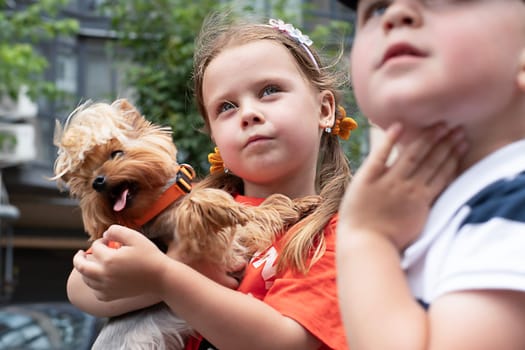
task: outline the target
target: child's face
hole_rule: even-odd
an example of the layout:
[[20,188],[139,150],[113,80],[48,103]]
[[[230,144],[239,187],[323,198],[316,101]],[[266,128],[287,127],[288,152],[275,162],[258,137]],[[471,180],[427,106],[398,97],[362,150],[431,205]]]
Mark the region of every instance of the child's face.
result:
[[270,187],[282,191],[279,186],[295,181],[299,187],[306,178],[313,186],[321,132],[325,125],[333,122],[333,111],[326,101],[327,92],[320,92],[313,88],[301,72],[288,50],[278,43],[270,40],[258,40],[246,44],[226,48],[215,58],[211,61],[204,74],[203,83],[203,102],[209,118],[212,137],[220,151],[226,167],[244,180],[246,194],[253,195],[248,193],[250,185]]
[[428,126],[444,119],[451,125],[461,124],[467,126],[486,122],[485,128],[497,117],[508,111],[508,107],[514,103],[518,94],[516,84],[517,75],[521,69],[520,58],[525,48],[525,6],[521,0],[360,0],[357,15],[357,30],[351,58],[351,73],[357,101],[365,115],[382,127],[386,127],[396,120],[401,120],[414,127]]

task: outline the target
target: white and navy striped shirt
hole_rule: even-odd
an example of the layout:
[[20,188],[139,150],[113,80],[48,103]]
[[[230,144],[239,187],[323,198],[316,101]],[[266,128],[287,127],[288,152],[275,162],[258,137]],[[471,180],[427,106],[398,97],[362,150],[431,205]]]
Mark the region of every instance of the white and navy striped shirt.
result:
[[412,293],[423,305],[428,306],[439,296],[450,292],[466,290],[493,289],[525,291],[525,139],[509,145],[493,153],[469,169],[451,184],[438,199],[432,209],[428,220],[421,237],[404,252],[402,266],[407,274]]

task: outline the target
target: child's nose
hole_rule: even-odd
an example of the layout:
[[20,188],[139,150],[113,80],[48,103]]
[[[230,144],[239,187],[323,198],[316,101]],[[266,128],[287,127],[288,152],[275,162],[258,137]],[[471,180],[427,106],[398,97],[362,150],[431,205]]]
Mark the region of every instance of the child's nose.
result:
[[406,27],[417,27],[421,25],[422,19],[420,12],[418,7],[419,5],[410,1],[394,1],[388,8],[382,17],[383,21],[383,29],[387,32],[395,28]]
[[250,106],[246,106],[241,109],[242,113],[242,126],[245,127],[255,124],[263,123],[265,120],[263,113],[256,108],[252,105],[248,105]]

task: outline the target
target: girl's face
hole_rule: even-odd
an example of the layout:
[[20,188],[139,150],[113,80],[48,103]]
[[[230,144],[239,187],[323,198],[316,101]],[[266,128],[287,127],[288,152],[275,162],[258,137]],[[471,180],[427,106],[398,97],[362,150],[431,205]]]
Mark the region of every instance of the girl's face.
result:
[[208,65],[203,78],[203,101],[209,120],[212,138],[218,147],[227,168],[244,180],[245,195],[263,197],[275,192],[283,193],[293,197],[315,193],[314,182],[321,133],[324,127],[332,124],[334,116],[334,99],[332,94],[326,91],[320,92],[313,87],[301,72],[292,56],[286,48],[276,42],[268,40],[259,40],[238,46],[227,47]]
[[520,57],[525,46],[525,5],[519,0],[361,0],[359,4],[356,36],[351,57],[351,73],[357,101],[364,114],[384,129],[394,121],[400,120],[413,127],[429,126],[443,120],[452,126],[460,124],[472,129],[481,124],[486,131],[494,119],[510,113],[509,106],[518,104],[516,78],[521,69]]

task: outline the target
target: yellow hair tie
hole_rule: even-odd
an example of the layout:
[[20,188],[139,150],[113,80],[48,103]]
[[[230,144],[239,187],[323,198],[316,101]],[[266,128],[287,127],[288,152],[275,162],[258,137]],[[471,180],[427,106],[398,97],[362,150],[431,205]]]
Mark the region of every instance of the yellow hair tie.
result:
[[208,156],[208,161],[211,165],[209,170],[211,174],[219,173],[220,172],[224,172],[224,163],[220,154],[218,147],[215,147],[213,153],[209,153]]
[[352,130],[356,129],[358,126],[357,122],[351,117],[347,117],[345,109],[341,106],[338,106],[339,118],[336,117],[336,120],[332,129],[331,133],[338,136],[344,140],[348,140],[350,136]]

